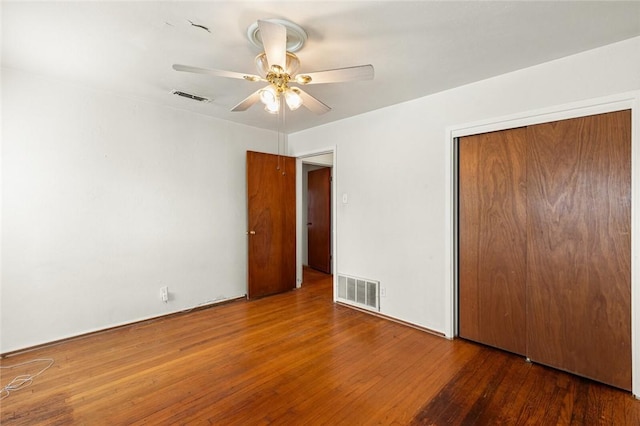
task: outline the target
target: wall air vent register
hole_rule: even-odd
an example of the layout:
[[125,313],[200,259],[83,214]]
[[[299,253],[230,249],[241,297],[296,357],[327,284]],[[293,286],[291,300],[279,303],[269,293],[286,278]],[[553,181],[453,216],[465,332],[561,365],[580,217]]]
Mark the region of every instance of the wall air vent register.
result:
[[338,302],[344,303],[368,310],[379,312],[380,308],[379,298],[380,294],[379,289],[380,288],[379,281],[373,281],[367,279],[338,274],[338,280],[336,293]]

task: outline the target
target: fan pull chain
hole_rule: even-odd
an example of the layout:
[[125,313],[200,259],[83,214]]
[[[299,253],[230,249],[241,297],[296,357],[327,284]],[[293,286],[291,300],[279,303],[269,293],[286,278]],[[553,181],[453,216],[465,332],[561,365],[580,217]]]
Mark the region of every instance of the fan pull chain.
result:
[[[279,98],[280,106],[277,113],[277,165],[276,170],[279,171],[281,170],[280,161],[281,163],[281,135],[282,137],[282,149],[284,152],[285,140],[284,130],[285,128],[285,104],[282,96]],[[282,175],[286,175],[286,162],[283,158],[283,168]]]
[[[286,126],[286,107],[283,96],[281,96],[281,106],[280,110],[282,114],[282,126],[281,126],[283,154],[286,154],[285,150],[286,142],[286,134],[284,133]],[[287,157],[283,158],[283,167],[282,176],[286,175],[286,158]]]
[[277,123],[276,130],[277,128],[277,165],[276,170],[279,171],[280,169],[280,144],[281,124],[282,102],[281,98],[279,98],[278,101],[280,104],[276,115]]

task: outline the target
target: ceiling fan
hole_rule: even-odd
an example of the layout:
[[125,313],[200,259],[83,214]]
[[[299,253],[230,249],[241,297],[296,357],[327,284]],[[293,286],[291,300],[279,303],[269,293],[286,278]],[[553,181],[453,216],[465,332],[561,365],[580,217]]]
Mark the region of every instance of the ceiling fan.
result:
[[[293,29],[298,31],[296,36],[303,34],[306,40],[306,33],[299,27],[287,21],[273,19],[271,20],[258,20],[254,32],[260,38],[265,51],[258,55],[255,60],[259,75],[246,74],[237,72],[203,68],[177,64],[172,65],[174,70],[212,75],[218,77],[242,79],[252,82],[263,82],[269,84],[254,92],[235,106],[231,111],[244,111],[260,101],[265,105],[265,110],[276,115],[283,107],[285,103],[293,111],[302,105],[316,114],[321,114],[331,111],[330,107],[298,87],[290,84],[302,86],[312,84],[320,84],[374,79],[374,69],[372,65],[364,65],[300,74],[296,74],[300,65],[300,61],[294,53],[287,51],[288,41],[287,29]],[[295,51],[300,48],[304,42],[298,39]]]

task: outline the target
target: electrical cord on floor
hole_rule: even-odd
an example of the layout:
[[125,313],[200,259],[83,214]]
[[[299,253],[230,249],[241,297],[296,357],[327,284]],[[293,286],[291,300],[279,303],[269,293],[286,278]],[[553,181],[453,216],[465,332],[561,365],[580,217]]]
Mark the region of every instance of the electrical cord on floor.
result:
[[35,374],[24,374],[16,376],[12,381],[0,389],[0,400],[7,398],[10,394],[12,392],[19,390],[32,384],[34,379],[43,373],[54,364],[54,359],[37,359],[9,366],[0,366],[0,369],[7,370],[39,362],[47,362],[48,364],[38,372]]

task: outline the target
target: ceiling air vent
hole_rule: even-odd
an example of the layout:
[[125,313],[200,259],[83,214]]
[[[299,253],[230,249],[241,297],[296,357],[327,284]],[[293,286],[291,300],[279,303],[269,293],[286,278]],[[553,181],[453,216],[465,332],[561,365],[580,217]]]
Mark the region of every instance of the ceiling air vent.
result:
[[175,95],[179,96],[193,100],[200,102],[210,102],[211,100],[207,98],[192,94],[184,92],[177,90],[173,90],[171,93]]

